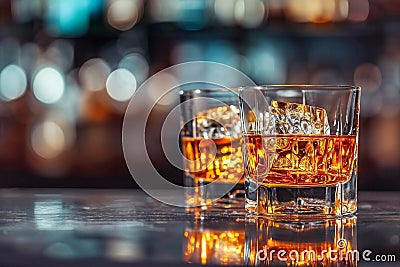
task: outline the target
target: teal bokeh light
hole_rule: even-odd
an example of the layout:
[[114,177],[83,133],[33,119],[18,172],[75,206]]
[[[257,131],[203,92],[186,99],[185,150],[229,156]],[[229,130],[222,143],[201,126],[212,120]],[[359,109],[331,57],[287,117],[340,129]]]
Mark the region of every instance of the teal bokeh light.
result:
[[48,3],[46,13],[46,28],[49,33],[54,35],[63,36],[79,36],[85,34],[88,30],[90,22],[90,16],[92,12],[96,12],[104,5],[103,0],[71,0],[67,1],[61,0],[48,0]]

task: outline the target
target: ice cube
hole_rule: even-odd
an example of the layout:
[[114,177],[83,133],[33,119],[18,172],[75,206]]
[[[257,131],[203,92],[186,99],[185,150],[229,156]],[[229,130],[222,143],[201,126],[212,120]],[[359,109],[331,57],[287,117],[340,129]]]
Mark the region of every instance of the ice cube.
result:
[[228,136],[236,138],[240,137],[240,126],[239,107],[232,105],[228,106],[223,106],[209,109],[196,113],[196,120],[197,132],[199,135],[199,137],[210,139],[228,137]]
[[266,114],[266,119],[267,125],[266,130],[266,134],[311,134],[330,135],[330,129],[327,116],[325,109],[319,107],[295,103],[284,102],[273,100],[270,105],[268,114]]

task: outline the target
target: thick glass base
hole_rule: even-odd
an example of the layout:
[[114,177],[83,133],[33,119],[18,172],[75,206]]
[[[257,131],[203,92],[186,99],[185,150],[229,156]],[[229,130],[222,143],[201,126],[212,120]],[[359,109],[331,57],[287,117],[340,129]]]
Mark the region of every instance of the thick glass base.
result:
[[245,203],[245,198],[244,183],[240,182],[236,184],[224,182],[225,183],[211,182],[213,183],[205,182],[200,179],[196,181],[194,178],[189,175],[185,175],[185,197],[186,205],[188,209],[193,208],[197,209],[199,208],[204,210],[213,209],[244,209]]
[[357,209],[357,197],[353,190],[349,190],[349,182],[345,184],[339,184],[335,186],[325,187],[269,187],[262,185],[258,185],[251,181],[246,181],[247,190],[246,191],[246,200],[245,207],[250,213],[254,213],[258,215],[285,216],[314,216],[329,217],[350,215],[355,213]]

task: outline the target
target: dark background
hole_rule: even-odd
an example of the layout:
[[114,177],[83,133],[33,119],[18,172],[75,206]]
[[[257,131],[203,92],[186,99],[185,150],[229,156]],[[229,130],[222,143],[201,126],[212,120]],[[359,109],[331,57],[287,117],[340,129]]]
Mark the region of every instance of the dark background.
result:
[[[122,154],[121,130],[124,111],[134,90],[148,77],[171,65],[194,60],[207,60],[227,64],[244,72],[259,84],[309,83],[316,84],[354,84],[362,87],[359,163],[359,189],[364,190],[400,190],[400,2],[392,0],[232,0],[97,0],[0,0],[0,187],[137,187],[128,171]],[[147,142],[154,165],[173,182],[181,183],[182,173],[169,165],[159,148],[159,127],[167,109],[155,109],[150,117]],[[116,83],[105,85],[109,76],[117,77]]]

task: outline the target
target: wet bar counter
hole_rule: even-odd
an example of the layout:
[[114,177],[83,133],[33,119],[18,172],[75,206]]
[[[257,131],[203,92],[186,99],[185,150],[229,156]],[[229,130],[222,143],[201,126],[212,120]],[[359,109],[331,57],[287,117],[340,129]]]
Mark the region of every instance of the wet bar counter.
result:
[[[400,192],[359,192],[359,210],[357,216],[333,222],[295,223],[269,220],[265,218],[246,217],[243,211],[212,212],[204,214],[187,213],[184,209],[168,206],[155,201],[139,190],[13,189],[0,189],[0,266],[184,266],[191,262],[193,266],[208,264],[215,266],[222,265],[255,265],[257,254],[266,244],[270,248],[292,248],[300,249],[304,246],[318,250],[337,246],[359,251],[360,261],[347,261],[348,266],[377,266],[377,256],[383,256],[387,262],[382,266],[400,266]],[[277,264],[276,260],[264,261],[259,266],[286,266]],[[338,264],[331,266],[343,266]]]

